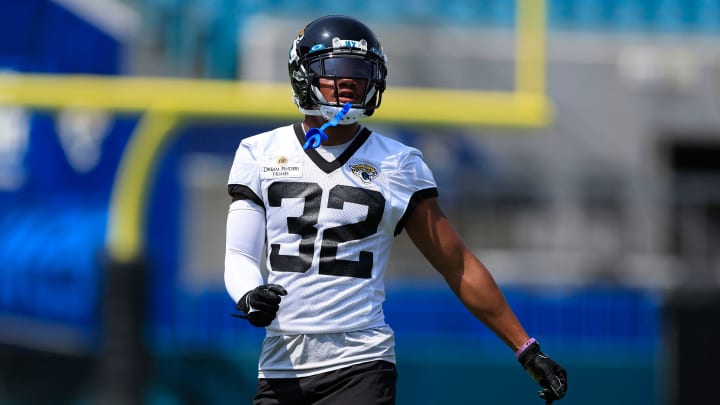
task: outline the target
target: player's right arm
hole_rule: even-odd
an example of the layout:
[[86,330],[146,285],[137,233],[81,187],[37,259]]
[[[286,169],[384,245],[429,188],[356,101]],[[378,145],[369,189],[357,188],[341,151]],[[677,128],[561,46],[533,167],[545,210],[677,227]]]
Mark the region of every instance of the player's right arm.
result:
[[269,325],[275,318],[282,296],[288,294],[283,287],[275,284],[265,284],[260,269],[260,262],[264,246],[265,224],[265,218],[264,209],[251,200],[235,196],[228,213],[226,237],[225,276],[226,289],[236,304],[236,308],[244,314],[238,317],[246,319],[255,326],[263,327]]
[[245,318],[255,326],[268,326],[275,318],[281,298],[286,292],[282,286],[264,284],[260,263],[265,243],[266,221],[264,204],[260,196],[260,184],[258,174],[256,153],[251,138],[243,140],[237,149],[228,182],[228,191],[233,199],[228,212],[226,233],[225,278],[226,289],[236,305],[236,309],[242,312],[241,318]]
[[249,291],[264,283],[260,268],[260,263],[264,247],[266,221],[264,204],[261,198],[261,188],[258,174],[256,144],[255,137],[250,137],[242,140],[238,146],[228,178],[228,193],[232,199],[227,215],[226,238],[225,271],[224,275],[226,288],[231,298],[236,303]]
[[224,276],[226,289],[232,299],[236,304],[249,291],[264,283],[260,268],[260,262],[264,246],[265,224],[265,215],[262,207],[248,199],[236,199],[230,205],[227,218],[226,237],[225,270]]

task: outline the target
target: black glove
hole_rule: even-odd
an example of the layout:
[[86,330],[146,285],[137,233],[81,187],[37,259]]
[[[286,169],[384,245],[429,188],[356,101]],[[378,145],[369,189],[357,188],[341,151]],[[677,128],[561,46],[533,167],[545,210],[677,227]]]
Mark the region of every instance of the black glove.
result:
[[552,401],[561,399],[565,396],[567,389],[567,381],[566,370],[541,351],[538,343],[534,342],[522,351],[518,357],[518,360],[523,367],[530,375],[544,390],[539,391],[539,396],[547,401],[546,404],[551,404]]
[[233,314],[233,316],[246,319],[253,325],[259,327],[266,327],[275,319],[279,306],[281,300],[281,296],[285,296],[287,292],[282,286],[275,284],[266,284],[257,287],[244,295],[237,303],[236,308],[245,315]]

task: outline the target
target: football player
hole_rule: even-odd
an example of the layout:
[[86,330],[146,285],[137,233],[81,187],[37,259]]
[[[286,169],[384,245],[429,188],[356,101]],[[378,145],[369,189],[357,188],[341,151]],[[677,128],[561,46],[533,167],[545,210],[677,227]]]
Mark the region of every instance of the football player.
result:
[[[436,182],[420,151],[373,131],[359,123],[379,109],[386,86],[387,56],[376,35],[363,23],[350,17],[333,15],[314,20],[301,30],[291,44],[288,66],[294,101],[305,118],[300,122],[241,140],[229,175],[228,190],[233,199],[228,212],[225,275],[226,287],[240,313],[254,326],[267,328],[259,363],[259,381],[253,404],[395,404],[396,374],[393,332],[384,319],[382,306],[385,296],[383,280],[393,238],[405,230],[418,249],[444,278],[463,304],[513,351],[522,365],[541,386],[540,397],[550,401],[564,397],[567,388],[566,371],[546,355],[520,324],[488,270],[465,245],[438,205]],[[267,273],[261,270],[261,259],[265,252]]]

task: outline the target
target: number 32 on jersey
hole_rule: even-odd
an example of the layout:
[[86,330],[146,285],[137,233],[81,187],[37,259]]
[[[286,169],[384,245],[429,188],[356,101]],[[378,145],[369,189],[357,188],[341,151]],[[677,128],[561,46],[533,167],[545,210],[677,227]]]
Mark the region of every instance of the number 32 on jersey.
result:
[[367,206],[367,216],[359,222],[348,223],[325,229],[320,246],[319,274],[337,276],[364,278],[371,278],[373,263],[373,253],[368,251],[359,251],[359,261],[343,260],[336,258],[339,244],[368,237],[376,233],[383,215],[386,200],[380,192],[346,185],[335,185],[328,192],[327,206],[322,207],[323,190],[317,183],[307,182],[273,182],[268,189],[268,203],[270,207],[280,207],[285,199],[302,199],[302,215],[286,218],[287,232],[300,236],[299,255],[280,255],[280,243],[271,244],[269,257],[271,266],[273,271],[298,272],[303,273],[310,269],[314,255],[315,243],[318,236],[317,224],[322,209],[337,209],[342,210],[346,202]]

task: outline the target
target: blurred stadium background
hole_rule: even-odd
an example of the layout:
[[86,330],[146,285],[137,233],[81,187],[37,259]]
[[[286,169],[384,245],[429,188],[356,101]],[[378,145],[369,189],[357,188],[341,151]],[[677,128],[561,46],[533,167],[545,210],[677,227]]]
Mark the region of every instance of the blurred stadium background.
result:
[[[317,16],[336,12],[356,16],[375,28],[390,55],[389,91],[371,127],[423,149],[440,185],[441,201],[470,245],[489,266],[527,329],[569,370],[568,404],[705,404],[715,402],[713,367],[720,357],[720,171],[720,0],[371,0],[338,2],[321,0],[1,0],[0,12],[0,404],[248,404],[255,388],[256,364],[262,333],[229,316],[233,305],[223,289],[224,223],[228,201],[225,184],[234,148],[242,137],[300,118],[290,101],[285,54],[298,29]],[[468,314],[403,234],[396,242],[388,280],[387,318],[398,334],[400,404],[537,404],[534,386],[499,340]]]

